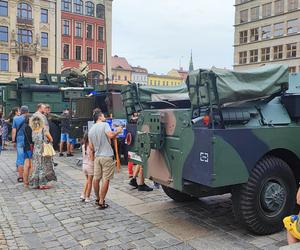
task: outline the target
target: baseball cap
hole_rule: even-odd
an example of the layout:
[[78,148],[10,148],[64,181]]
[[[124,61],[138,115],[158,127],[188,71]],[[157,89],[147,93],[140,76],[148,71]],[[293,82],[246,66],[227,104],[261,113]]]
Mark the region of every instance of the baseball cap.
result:
[[28,106],[24,106],[26,105],[22,106],[21,106],[20,110],[21,114],[28,113],[29,111],[29,110]]

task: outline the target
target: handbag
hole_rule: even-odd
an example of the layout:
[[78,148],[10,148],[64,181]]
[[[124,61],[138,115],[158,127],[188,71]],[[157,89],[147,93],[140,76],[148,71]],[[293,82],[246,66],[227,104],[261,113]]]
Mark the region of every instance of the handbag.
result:
[[55,156],[55,151],[52,145],[53,144],[47,143],[46,143],[44,135],[44,129],[43,132],[43,151],[42,156],[45,157],[51,157]]

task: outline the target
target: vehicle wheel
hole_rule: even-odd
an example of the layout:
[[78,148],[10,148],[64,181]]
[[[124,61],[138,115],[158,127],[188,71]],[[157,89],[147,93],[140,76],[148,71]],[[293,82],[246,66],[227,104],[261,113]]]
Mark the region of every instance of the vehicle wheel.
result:
[[292,214],[294,207],[295,209],[296,182],[293,173],[286,162],[277,157],[269,156],[259,161],[255,167],[251,172],[248,182],[237,187],[232,190],[232,196],[234,212],[238,220],[248,228],[248,230],[260,235],[265,235],[274,233],[280,231],[283,227],[283,223],[282,221],[285,216]]
[[168,197],[169,197],[175,201],[178,202],[192,201],[197,200],[197,198],[184,193],[176,190],[172,188],[165,186],[162,185],[162,188]]
[[60,137],[60,129],[54,122],[50,121],[49,121],[49,127],[50,133],[53,139],[53,146],[55,150],[58,150],[59,149]]

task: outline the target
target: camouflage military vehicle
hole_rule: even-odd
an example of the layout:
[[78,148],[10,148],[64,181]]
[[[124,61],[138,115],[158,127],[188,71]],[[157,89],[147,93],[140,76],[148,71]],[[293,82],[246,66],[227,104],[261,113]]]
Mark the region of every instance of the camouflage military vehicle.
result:
[[132,112],[139,112],[138,124],[129,124],[128,131],[129,157],[135,162],[143,165],[146,176],[161,184],[166,194],[176,201],[186,201],[201,197],[228,193],[232,194],[234,212],[239,222],[256,234],[270,234],[281,230],[283,226],[282,219],[294,210],[296,190],[300,177],[300,127],[299,123],[300,81],[299,75],[291,75],[289,79],[287,66],[276,65],[263,67],[250,72],[235,72],[217,69],[192,71],[189,75],[185,86],[174,88],[148,88],[132,84],[124,88],[122,95],[129,121]]
[[[35,78],[21,77],[10,83],[0,85],[0,110],[4,111],[4,115],[8,115],[11,109],[16,106],[27,105],[30,111],[34,112],[38,103],[46,103],[50,104],[52,111],[50,118],[50,126],[52,129],[52,135],[54,139],[54,144],[57,148],[60,138],[60,124],[61,120],[60,115],[64,109],[69,108],[72,110],[73,116],[71,120],[71,136],[78,139],[82,138],[84,132],[88,126],[88,121],[92,120],[93,109],[100,107],[107,116],[111,115],[115,118],[125,118],[125,112],[122,105],[121,94],[121,86],[112,84],[97,86],[86,86],[86,76],[79,69],[72,69],[67,76],[55,74],[41,74],[38,83]],[[122,141],[119,145],[121,152],[125,151],[125,145]],[[127,158],[127,153],[124,152],[125,158]]]

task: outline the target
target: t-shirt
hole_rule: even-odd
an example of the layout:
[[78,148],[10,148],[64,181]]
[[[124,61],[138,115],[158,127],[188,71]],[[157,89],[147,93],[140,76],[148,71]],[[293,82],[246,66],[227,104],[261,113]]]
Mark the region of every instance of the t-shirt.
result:
[[25,116],[23,115],[19,115],[21,116],[15,116],[13,119],[13,123],[12,128],[16,129],[17,134],[16,135],[16,141],[19,143],[23,142],[24,144],[24,130]]
[[71,129],[70,124],[70,119],[71,119],[70,115],[71,114],[63,113],[61,117],[62,118],[61,121],[61,133],[65,133],[69,134]]
[[93,125],[89,132],[89,141],[93,144],[95,153],[95,157],[112,157],[114,154],[113,150],[110,144],[110,141],[106,134],[107,132],[111,132],[111,129],[108,123],[104,122],[100,122]]

